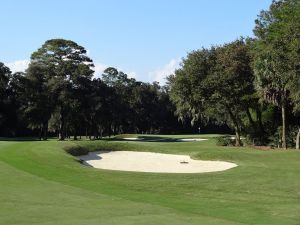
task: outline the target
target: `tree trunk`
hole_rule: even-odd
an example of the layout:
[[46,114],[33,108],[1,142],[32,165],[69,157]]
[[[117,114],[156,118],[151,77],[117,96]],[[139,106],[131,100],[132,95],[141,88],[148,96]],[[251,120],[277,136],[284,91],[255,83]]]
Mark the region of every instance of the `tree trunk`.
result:
[[236,144],[234,145],[238,146],[241,146],[240,136],[240,132],[238,128],[234,129],[237,131],[235,131],[236,137]]
[[114,123],[113,128],[113,134],[115,137],[116,133],[116,125]]
[[63,110],[61,107],[60,118],[60,125],[59,136],[59,140],[65,140],[65,126],[64,115]]
[[48,121],[44,123],[43,126],[43,140],[47,140],[48,136],[47,138],[48,134]]
[[262,121],[262,114],[261,110],[257,108],[256,111],[258,125],[259,127],[259,131],[261,135],[265,135],[263,134],[265,133]]
[[282,139],[281,137],[282,141],[282,148],[287,149],[286,140],[286,112],[285,103],[283,103],[281,109],[282,107]]
[[227,106],[225,106],[233,123],[234,125],[235,132],[236,138],[235,136],[236,144],[234,145],[238,146],[241,146],[240,134],[241,132],[238,122],[234,115],[229,106],[225,105]]
[[41,125],[39,131],[39,140],[42,140],[43,129],[43,125]]
[[257,132],[257,128],[255,122],[254,122],[249,109],[247,106],[246,111],[246,113],[249,121],[252,127],[254,132]]
[[92,134],[93,130],[91,129],[93,129],[91,124],[90,123],[88,130],[88,137],[90,141],[92,138]]
[[109,123],[108,130],[108,135],[110,139],[111,136],[111,123]]
[[72,139],[77,140],[77,133],[75,129],[74,138]]
[[300,149],[300,126],[296,137],[296,149]]

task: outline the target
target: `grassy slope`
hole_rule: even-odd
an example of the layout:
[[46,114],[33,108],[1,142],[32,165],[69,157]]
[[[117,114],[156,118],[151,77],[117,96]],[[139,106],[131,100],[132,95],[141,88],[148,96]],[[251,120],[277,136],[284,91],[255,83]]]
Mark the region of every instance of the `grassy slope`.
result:
[[[181,136],[161,136],[161,142],[154,142],[154,136],[149,136],[147,140],[142,142],[122,141],[92,141],[62,142],[52,141],[42,142],[26,141],[22,142],[4,141],[0,143],[0,224],[40,224],[60,224],[64,225],[89,224],[189,224],[268,224],[277,225],[300,224],[300,152],[292,151],[261,151],[246,149],[216,147],[213,140],[189,143],[181,142],[171,142],[168,138],[177,138]],[[80,165],[72,156],[66,154],[61,148],[72,145],[79,145],[93,149],[148,151],[182,154],[190,154],[193,158],[210,159],[223,159],[238,163],[239,167],[224,172],[201,174],[160,174],[138,173],[98,170]]]

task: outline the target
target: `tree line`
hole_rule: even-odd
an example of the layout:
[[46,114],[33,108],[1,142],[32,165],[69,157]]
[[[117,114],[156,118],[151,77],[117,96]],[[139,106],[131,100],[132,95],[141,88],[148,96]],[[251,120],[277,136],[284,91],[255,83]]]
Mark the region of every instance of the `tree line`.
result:
[[241,146],[241,135],[246,136],[248,142],[258,145],[272,144],[284,148],[295,146],[299,150],[300,126],[300,119],[299,115],[300,109],[300,0],[278,0],[273,2],[268,10],[262,11],[255,22],[254,38],[242,38],[220,46],[214,46],[190,52],[183,60],[180,68],[172,75],[168,77],[170,92],[170,97],[176,106],[176,113],[182,120],[191,119],[195,121],[221,123],[227,123],[235,132],[235,146]]
[[58,135],[61,141],[72,135],[75,140],[83,134],[91,138],[100,138],[104,135],[110,136],[115,134],[132,132],[139,133],[158,133],[189,130],[191,126],[183,126],[174,115],[174,106],[170,101],[167,89],[155,82],[151,84],[137,81],[126,74],[112,67],[106,69],[101,78],[93,78],[94,73],[92,60],[88,57],[84,48],[73,41],[61,39],[54,39],[46,41],[37,51],[31,54],[31,59],[28,69],[23,73],[19,72],[12,74],[9,68],[0,62],[0,125],[1,129],[0,135],[9,136],[38,135],[40,139],[47,139],[49,133]]

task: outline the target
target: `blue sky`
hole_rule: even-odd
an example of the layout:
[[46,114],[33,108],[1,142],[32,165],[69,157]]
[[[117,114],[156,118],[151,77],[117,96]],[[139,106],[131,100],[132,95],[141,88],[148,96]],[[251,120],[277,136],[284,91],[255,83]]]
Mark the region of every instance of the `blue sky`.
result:
[[41,46],[46,40],[54,38],[63,38],[72,40],[85,47],[96,65],[96,76],[107,66],[114,66],[120,69],[139,80],[146,81],[162,81],[165,76],[173,72],[178,65],[182,57],[186,56],[187,52],[203,47],[208,47],[214,44],[220,44],[231,41],[241,36],[253,36],[254,21],[261,10],[267,9],[272,0],[108,0],[104,1],[99,0],[0,0],[1,8],[0,18],[1,24],[0,47],[0,61],[4,62],[14,70],[23,70],[26,66],[32,52]]

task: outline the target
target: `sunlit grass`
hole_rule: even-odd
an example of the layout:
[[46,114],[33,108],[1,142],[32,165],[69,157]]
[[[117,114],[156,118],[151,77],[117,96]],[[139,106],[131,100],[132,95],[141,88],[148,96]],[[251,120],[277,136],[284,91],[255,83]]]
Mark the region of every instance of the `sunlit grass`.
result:
[[[300,218],[300,152],[294,151],[260,151],[249,148],[221,147],[216,146],[214,136],[202,135],[186,135],[182,136],[166,135],[146,135],[151,139],[142,141],[111,140],[95,141],[70,141],[60,142],[55,140],[43,141],[0,141],[0,224],[42,224],[84,225],[89,224],[203,224],[265,224],[280,225],[299,224]],[[122,172],[96,169],[83,166],[72,156],[65,152],[65,148],[78,145],[91,150],[115,150],[148,151],[179,154],[187,154],[196,159],[218,159],[230,161],[237,163],[238,167],[227,171],[203,174],[165,174]],[[195,142],[176,142],[177,138],[209,138],[209,141]]]

